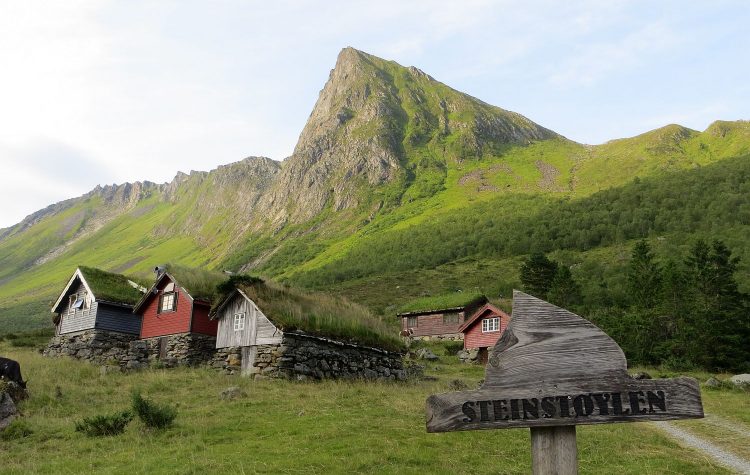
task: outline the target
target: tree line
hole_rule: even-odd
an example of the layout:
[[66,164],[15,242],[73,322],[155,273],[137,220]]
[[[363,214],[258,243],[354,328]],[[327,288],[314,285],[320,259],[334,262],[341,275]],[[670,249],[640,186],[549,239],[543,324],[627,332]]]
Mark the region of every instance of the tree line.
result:
[[646,239],[638,241],[633,248],[626,272],[626,299],[617,299],[617,303],[605,306],[585,302],[578,284],[567,267],[549,258],[542,252],[532,253],[519,268],[519,276],[525,291],[559,306],[576,311],[582,311],[620,344],[632,364],[663,364],[680,369],[699,368],[711,371],[747,371],[750,367],[750,297],[739,290],[736,276],[740,259],[720,240],[715,240],[710,244],[700,239],[695,241],[687,255],[657,259]]

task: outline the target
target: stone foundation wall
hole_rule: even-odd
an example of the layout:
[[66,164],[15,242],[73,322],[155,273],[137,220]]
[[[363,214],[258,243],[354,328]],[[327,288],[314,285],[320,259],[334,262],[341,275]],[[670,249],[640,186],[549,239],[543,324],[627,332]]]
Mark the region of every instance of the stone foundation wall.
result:
[[456,334],[432,335],[414,336],[410,336],[411,340],[432,341],[464,341],[464,333],[458,333]]
[[[323,379],[353,379],[357,378],[402,380],[406,379],[406,373],[403,366],[401,354],[339,342],[323,338],[299,334],[285,333],[281,345],[259,345],[255,347],[254,365],[249,370],[251,376],[256,378]],[[241,370],[242,348],[237,347],[218,349],[210,365],[215,368],[229,374],[239,374]]]
[[[215,354],[215,337],[206,335],[191,333],[172,335],[141,340],[137,336],[100,330],[86,330],[86,331],[55,336],[50,341],[43,354],[50,357],[68,356],[88,361],[97,365],[118,366],[122,369],[138,369],[158,364],[168,367],[183,365],[197,365],[208,363]],[[166,338],[166,356],[160,359],[161,338]]]
[[[208,363],[212,360],[216,351],[216,337],[194,333],[184,333],[140,340],[136,345],[138,352],[146,352],[149,364],[157,362],[167,367],[182,366],[182,365],[195,366]],[[161,339],[166,339],[166,356],[161,358]]]
[[91,362],[100,365],[118,365],[124,368],[127,362],[131,342],[138,339],[138,335],[91,329],[73,333],[53,336],[43,354],[49,357],[56,357],[67,356]]

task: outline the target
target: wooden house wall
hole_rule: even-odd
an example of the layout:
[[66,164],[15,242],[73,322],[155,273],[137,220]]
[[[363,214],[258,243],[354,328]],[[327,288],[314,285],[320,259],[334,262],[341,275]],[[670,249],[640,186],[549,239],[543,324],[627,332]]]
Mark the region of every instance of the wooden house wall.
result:
[[[97,309],[97,302],[91,302],[90,308],[86,309],[76,309],[74,313],[68,313],[68,296],[81,291],[85,291],[85,287],[79,279],[77,283],[72,286],[64,300],[65,311],[61,315],[58,333],[61,334],[70,333],[94,328]],[[89,294],[88,299],[92,298]]]
[[[274,344],[281,344],[282,334],[254,303],[248,300],[242,295],[237,293],[228,304],[226,304],[217,317],[218,323],[218,329],[216,347],[220,348],[238,346],[248,346]],[[245,313],[245,329],[238,331],[234,331],[234,315],[238,313]]]
[[95,328],[98,329],[134,334],[139,334],[141,327],[141,316],[132,313],[132,308],[110,305],[104,302],[99,302],[97,306],[96,315]]
[[217,334],[218,321],[209,319],[210,305],[204,302],[198,301],[193,301],[193,307],[192,324],[191,331],[195,333],[199,333],[212,336],[216,336]]
[[[499,339],[509,323],[510,317],[506,314],[498,314],[487,309],[477,320],[464,330],[464,349],[487,348],[494,346]],[[482,321],[488,318],[494,318],[499,316],[500,320],[499,331],[489,332],[482,332]]]
[[444,315],[451,315],[456,313],[445,314],[441,313],[417,315],[417,326],[411,327],[408,326],[408,316],[401,317],[402,330],[412,329],[412,336],[431,336],[457,334],[461,326],[465,321],[465,312],[458,312],[458,318],[457,323],[448,324],[444,323]]
[[158,287],[159,294],[150,296],[147,302],[142,309],[142,323],[140,335],[141,339],[180,333],[186,333],[190,331],[190,327],[193,304],[192,300],[188,294],[179,286],[175,286],[177,297],[176,311],[158,313],[159,297],[163,292],[164,287],[171,282],[169,278],[163,278]]

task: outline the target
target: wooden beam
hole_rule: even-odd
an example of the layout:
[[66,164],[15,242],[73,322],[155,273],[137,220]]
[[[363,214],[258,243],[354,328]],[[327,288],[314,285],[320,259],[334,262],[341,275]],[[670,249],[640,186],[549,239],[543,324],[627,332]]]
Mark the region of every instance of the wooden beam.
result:
[[576,432],[575,426],[563,426],[560,427],[531,428],[532,464],[532,475],[577,475],[577,455]]

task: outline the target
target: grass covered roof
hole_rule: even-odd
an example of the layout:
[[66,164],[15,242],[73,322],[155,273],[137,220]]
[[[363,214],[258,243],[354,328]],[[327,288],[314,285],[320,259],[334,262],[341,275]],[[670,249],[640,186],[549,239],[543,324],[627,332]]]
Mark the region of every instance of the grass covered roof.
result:
[[479,292],[455,292],[453,293],[419,298],[408,302],[399,308],[399,314],[435,311],[454,308],[463,308],[474,304],[481,305],[487,302],[486,296]]
[[388,325],[363,306],[344,299],[320,292],[310,292],[256,279],[240,282],[242,279],[235,279],[236,288],[242,290],[274,324],[283,331],[299,331],[336,340],[393,351],[402,351],[405,345],[397,335],[397,329]]
[[112,273],[95,268],[82,266],[78,268],[89,286],[96,299],[116,303],[120,303],[130,305],[135,305],[144,294],[132,286],[128,281],[133,281],[143,286],[143,283],[119,274]]
[[212,302],[218,299],[221,295],[219,288],[220,285],[228,280],[228,276],[221,272],[208,270],[201,268],[193,268],[169,263],[165,267],[166,272],[174,278],[179,285],[185,289],[195,299],[200,299]]

